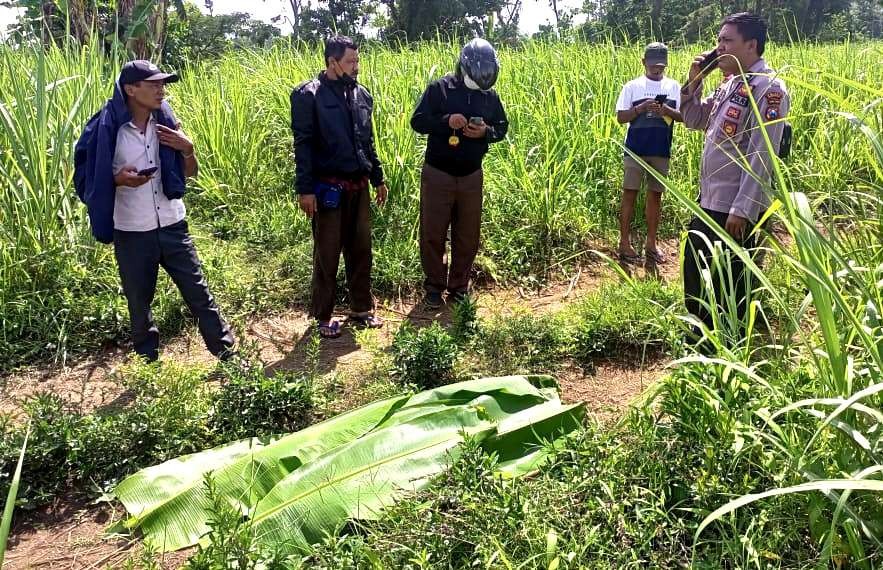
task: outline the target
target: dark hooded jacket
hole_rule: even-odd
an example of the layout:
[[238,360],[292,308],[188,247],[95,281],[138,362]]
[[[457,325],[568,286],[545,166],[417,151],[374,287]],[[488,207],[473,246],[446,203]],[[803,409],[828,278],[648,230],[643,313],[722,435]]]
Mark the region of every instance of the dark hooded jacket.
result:
[[[100,242],[110,244],[113,240],[114,223],[113,219],[116,187],[114,181],[113,162],[119,128],[132,120],[123,92],[117,83],[112,98],[87,123],[74,149],[74,184],[78,197],[87,207],[93,236]],[[186,182],[182,153],[164,145],[160,145],[161,180],[164,194],[170,199],[180,199],[185,192]],[[164,101],[161,108],[153,112],[156,122],[172,129],[177,129],[177,122],[170,106]]]

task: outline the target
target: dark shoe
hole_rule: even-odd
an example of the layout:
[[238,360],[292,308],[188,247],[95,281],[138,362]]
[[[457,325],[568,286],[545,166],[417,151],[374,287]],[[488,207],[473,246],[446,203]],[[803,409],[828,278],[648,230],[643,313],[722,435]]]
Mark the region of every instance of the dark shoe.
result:
[[442,298],[441,293],[437,292],[428,292],[425,296],[423,300],[423,304],[424,308],[430,310],[434,310],[440,308],[443,302]]
[[226,349],[217,355],[218,360],[222,362],[228,362],[240,358],[240,355],[238,351],[229,349]]
[[464,291],[453,291],[448,293],[447,300],[450,303],[458,303],[464,300],[468,296],[468,292]]
[[658,250],[647,250],[645,255],[647,260],[658,265],[664,264],[666,262],[666,258],[663,252],[657,249]]

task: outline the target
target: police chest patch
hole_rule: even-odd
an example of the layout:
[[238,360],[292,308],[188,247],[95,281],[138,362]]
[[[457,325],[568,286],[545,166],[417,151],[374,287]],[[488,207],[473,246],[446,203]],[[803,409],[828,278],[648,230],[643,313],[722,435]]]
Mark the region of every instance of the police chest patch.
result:
[[725,120],[722,126],[722,130],[729,138],[735,135],[738,129],[738,124],[732,121]]
[[778,106],[769,106],[765,112],[765,120],[770,121],[775,120],[779,118],[780,114]]
[[739,88],[737,92],[738,95],[747,98],[749,94],[749,91],[747,85],[743,83]]
[[748,107],[748,97],[735,93],[730,99],[731,102],[742,107]]
[[736,107],[731,106],[726,109],[726,116],[733,119],[737,120],[741,117],[742,111]]

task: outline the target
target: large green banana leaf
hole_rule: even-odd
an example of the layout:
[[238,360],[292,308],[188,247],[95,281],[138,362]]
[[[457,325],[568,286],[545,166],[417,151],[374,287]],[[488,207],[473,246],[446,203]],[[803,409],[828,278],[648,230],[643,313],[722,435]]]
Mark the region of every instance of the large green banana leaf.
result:
[[457,455],[458,447],[466,434],[482,439],[494,431],[494,423],[481,419],[475,407],[457,406],[420,417],[413,421],[379,429],[298,469],[282,481],[258,503],[253,519],[254,529],[259,541],[288,549],[306,549],[349,518],[373,519],[382,507],[392,503],[402,492],[422,489],[430,478],[442,472]]
[[250,439],[168,461],[162,464],[139,471],[121,482],[114,491],[131,516],[128,526],[141,528],[148,543],[165,551],[175,550],[194,545],[209,529],[208,524],[210,504],[204,484],[205,475],[212,472],[217,488],[231,504],[245,513],[279,481],[302,464],[333,448],[356,439],[373,428],[408,400],[407,395],[371,403],[289,435],[266,442]]
[[444,409],[453,405],[474,405],[489,418],[500,420],[514,413],[551,400],[559,400],[556,388],[539,387],[555,381],[550,376],[507,376],[486,378],[447,385],[424,391],[413,395],[409,401],[380,425],[385,426],[408,421],[436,410]]
[[165,551],[193,545],[207,533],[210,514],[203,478],[211,470],[217,492],[249,518],[264,540],[302,550],[349,518],[370,518],[406,491],[418,490],[456,458],[464,433],[488,441],[487,448],[499,454],[502,474],[515,477],[530,471],[546,458],[549,448],[543,443],[577,427],[583,411],[582,406],[561,406],[551,377],[510,376],[462,382],[415,394],[377,402],[269,442],[246,440],[148,468],[126,479],[115,491],[132,516],[127,525],[140,528],[151,544]]
[[459,447],[465,433],[482,442],[483,447],[500,455],[503,476],[515,477],[531,472],[547,458],[550,448],[547,442],[577,428],[584,411],[582,404],[566,406],[555,400],[525,409],[499,422],[491,420],[474,404],[438,411],[410,422],[379,428],[349,445],[341,447],[294,472],[274,488],[257,506],[252,520],[259,541],[286,550],[306,550],[348,519],[374,519],[382,508],[393,503],[402,493],[420,490],[435,476],[444,471],[459,454]]
[[495,433],[483,442],[483,447],[489,451],[496,453],[498,458],[497,472],[507,478],[519,477],[534,471],[560,447],[563,439],[562,435],[575,431],[581,424],[585,414],[585,404],[562,405],[559,401],[555,400],[516,413],[500,422]]

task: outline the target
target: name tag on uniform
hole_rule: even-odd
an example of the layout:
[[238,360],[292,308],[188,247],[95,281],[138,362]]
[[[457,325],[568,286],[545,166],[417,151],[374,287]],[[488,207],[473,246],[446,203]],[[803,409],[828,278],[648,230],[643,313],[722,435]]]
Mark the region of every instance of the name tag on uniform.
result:
[[749,101],[747,96],[740,95],[739,93],[735,93],[730,99],[731,102],[742,107],[748,107],[748,103]]

